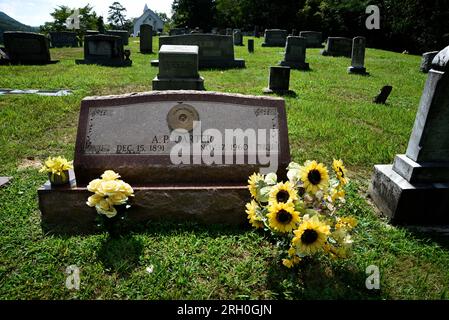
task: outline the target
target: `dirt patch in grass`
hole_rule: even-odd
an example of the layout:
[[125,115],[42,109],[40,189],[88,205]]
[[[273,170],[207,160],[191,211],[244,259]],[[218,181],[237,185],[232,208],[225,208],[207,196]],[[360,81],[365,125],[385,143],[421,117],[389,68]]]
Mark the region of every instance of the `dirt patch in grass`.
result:
[[18,170],[20,171],[28,169],[40,169],[42,166],[42,161],[39,159],[32,157],[28,157],[24,159],[23,159],[18,166]]

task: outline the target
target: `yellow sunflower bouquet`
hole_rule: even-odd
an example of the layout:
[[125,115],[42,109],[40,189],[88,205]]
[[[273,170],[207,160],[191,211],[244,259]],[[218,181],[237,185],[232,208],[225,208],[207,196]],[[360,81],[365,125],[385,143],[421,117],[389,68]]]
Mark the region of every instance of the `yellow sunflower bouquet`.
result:
[[288,182],[278,182],[276,173],[271,173],[264,175],[255,173],[249,177],[248,186],[252,200],[246,204],[246,211],[249,222],[253,227],[267,230],[274,236],[279,239],[278,243],[284,249],[282,264],[289,268],[298,264],[305,257],[321,253],[328,254],[335,258],[343,258],[348,256],[352,245],[351,230],[357,225],[357,220],[353,217],[341,217],[337,214],[338,210],[345,201],[345,187],[349,181],[346,175],[346,170],[342,161],[334,159],[332,166],[335,177],[330,177],[329,171],[325,165],[316,161],[307,161],[302,165],[292,162],[288,165],[287,171]]

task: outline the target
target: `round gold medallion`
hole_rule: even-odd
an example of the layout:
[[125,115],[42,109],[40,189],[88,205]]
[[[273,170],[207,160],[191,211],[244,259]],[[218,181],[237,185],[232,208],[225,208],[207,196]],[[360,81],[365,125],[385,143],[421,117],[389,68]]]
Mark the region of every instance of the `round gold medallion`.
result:
[[181,103],[171,108],[167,115],[167,121],[168,125],[171,130],[182,129],[189,131],[193,130],[194,126],[194,121],[199,121],[199,114],[193,106],[186,104]]

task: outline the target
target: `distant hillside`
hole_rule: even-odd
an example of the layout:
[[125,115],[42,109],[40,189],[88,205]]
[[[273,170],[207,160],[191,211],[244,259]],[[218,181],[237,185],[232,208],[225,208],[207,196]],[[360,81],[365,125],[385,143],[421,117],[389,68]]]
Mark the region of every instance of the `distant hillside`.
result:
[[25,25],[8,16],[8,15],[3,12],[0,11],[0,43],[3,43],[3,32],[6,31],[23,31],[38,32],[39,28],[37,27],[33,27]]

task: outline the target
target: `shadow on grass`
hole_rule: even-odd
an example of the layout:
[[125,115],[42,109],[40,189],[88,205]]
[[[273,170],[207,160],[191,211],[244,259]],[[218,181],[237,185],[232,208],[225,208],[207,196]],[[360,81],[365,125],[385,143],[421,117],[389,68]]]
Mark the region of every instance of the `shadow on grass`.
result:
[[359,270],[346,266],[339,266],[321,262],[315,259],[303,260],[301,265],[295,268],[289,269],[286,268],[276,261],[273,261],[269,267],[268,274],[266,279],[268,288],[276,295],[278,299],[311,300],[344,299],[344,300],[361,299],[368,300],[386,298],[380,294],[380,290],[368,290],[365,285],[367,276],[364,270]]
[[[162,236],[189,232],[208,235],[206,236],[218,236],[228,235],[230,236],[243,234],[252,230],[248,225],[236,226],[213,224],[202,224],[197,222],[189,221],[180,223],[178,222],[168,220],[166,221],[149,221],[142,223],[124,224],[124,225],[120,233],[123,237],[128,237],[134,234],[143,234],[156,236],[158,235]],[[75,230],[66,229],[49,229],[48,226],[42,225],[43,231],[45,235],[52,235],[62,239],[68,239],[74,236],[89,236],[101,234],[106,231],[90,225],[88,230],[83,230],[79,229]]]
[[98,252],[98,257],[105,269],[111,272],[116,272],[122,277],[127,277],[137,266],[141,255],[143,251],[143,243],[131,235],[118,238],[108,238],[103,242],[101,247]]
[[431,242],[435,243],[440,246],[446,250],[449,250],[449,225],[443,226],[401,226],[406,230],[416,239],[426,244],[431,244]]

